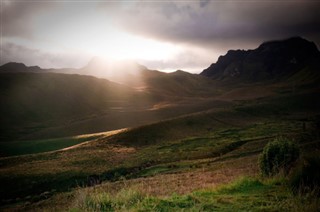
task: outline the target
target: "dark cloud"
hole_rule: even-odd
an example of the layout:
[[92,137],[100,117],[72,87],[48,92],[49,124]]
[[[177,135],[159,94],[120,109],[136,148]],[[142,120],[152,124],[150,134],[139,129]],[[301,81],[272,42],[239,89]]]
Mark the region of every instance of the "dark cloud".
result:
[[[79,66],[81,56],[73,52],[68,52],[68,47],[74,51],[75,47],[67,46],[74,41],[95,44],[95,36],[101,32],[100,27],[121,29],[135,35],[139,35],[150,39],[159,40],[185,47],[185,52],[169,60],[144,61],[146,65],[150,64],[151,68],[160,69],[194,69],[201,66],[205,68],[217,59],[219,54],[223,54],[230,49],[245,49],[254,48],[264,41],[276,39],[281,39],[292,36],[301,36],[320,44],[320,14],[320,1],[308,0],[269,0],[265,1],[241,0],[211,1],[207,0],[189,1],[92,1],[30,1],[9,1],[6,5],[2,0],[2,37],[7,40],[1,46],[2,57],[1,64],[5,59],[25,62],[31,65],[37,64],[56,67],[67,66]],[[111,32],[105,34],[106,39],[114,39]],[[56,44],[50,44],[50,39],[55,40]],[[57,48],[52,52],[51,46]],[[202,49],[206,51],[199,51],[193,49]],[[16,38],[22,38],[18,43]],[[100,42],[100,46],[106,45]],[[96,19],[91,17],[96,15]]]
[[[314,1],[304,1],[210,1],[190,2],[143,2],[132,3],[125,7],[121,6],[117,19],[119,26],[128,31],[173,42],[180,42],[206,46],[215,44],[222,41],[226,43],[230,40],[234,40],[246,42],[250,40],[266,40],[299,35],[316,39],[320,34],[320,30],[316,28],[320,23],[320,17],[319,12],[320,6],[320,2]],[[108,3],[105,3],[104,7],[108,8]]]
[[1,16],[2,32],[2,36],[7,37],[19,37],[32,39],[35,32],[34,29],[34,24],[37,20],[39,15],[47,12],[53,9],[57,5],[56,2],[52,2],[44,1],[46,2],[36,1],[37,2],[25,0],[27,1],[1,1]]

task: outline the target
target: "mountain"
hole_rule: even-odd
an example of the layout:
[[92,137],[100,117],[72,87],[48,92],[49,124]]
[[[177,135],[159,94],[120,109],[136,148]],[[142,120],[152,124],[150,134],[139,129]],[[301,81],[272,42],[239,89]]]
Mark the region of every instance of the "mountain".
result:
[[171,73],[152,74],[144,73],[143,77],[145,85],[145,90],[151,93],[162,95],[175,97],[177,100],[177,97],[209,97],[217,92],[217,86],[212,80],[200,75],[196,74],[192,74],[181,70],[176,71]]
[[131,88],[140,91],[148,92],[158,96],[191,96],[198,95],[202,96],[215,89],[211,80],[205,77],[179,70],[172,73],[166,73],[155,70],[151,70],[144,66],[132,61],[126,60],[118,61],[103,59],[95,57],[85,66],[79,69],[66,68],[60,69],[42,69],[37,66],[28,67],[22,63],[11,62],[0,66],[0,73],[16,73],[20,72],[49,73],[77,74],[102,78]]
[[22,63],[10,62],[5,64],[1,66],[0,67],[0,72],[12,73],[17,72],[40,72],[42,71],[40,67],[38,66],[29,66],[29,67]]
[[140,87],[144,85],[141,76],[143,72],[150,71],[146,67],[139,64],[133,61],[127,60],[121,60],[117,61],[113,60],[103,59],[95,57],[84,67],[77,71],[79,74],[97,76],[95,77],[103,78],[122,84],[132,87]]
[[[0,141],[25,140],[39,138],[49,138],[105,131],[136,126],[183,115],[193,112],[230,106],[237,102],[233,100],[249,100],[285,93],[309,92],[319,88],[320,77],[319,68],[319,52],[315,44],[304,39],[298,37],[280,41],[273,41],[264,43],[254,50],[230,50],[225,56],[221,56],[218,61],[200,74],[192,74],[179,70],[172,73],[165,73],[147,68],[132,61],[116,62],[95,58],[84,67],[79,69],[42,69],[36,66],[28,67],[21,63],[8,63],[0,67],[0,111],[2,115],[0,121]],[[251,83],[254,82],[266,82],[268,81],[273,83]],[[239,83],[225,83],[230,81]]]
[[93,58],[87,65],[78,71],[78,73],[95,76],[107,79],[133,88],[151,93],[158,96],[187,96],[206,95],[214,89],[211,80],[209,80],[205,77],[178,70],[172,73],[166,73],[155,70],[151,70],[144,66],[132,61],[121,61],[103,60],[100,58]]
[[320,53],[314,43],[299,37],[295,37],[284,40],[264,42],[257,49],[251,50],[229,50],[226,55],[219,57],[217,62],[211,65],[199,75],[210,77],[214,79],[225,80],[237,80],[253,82],[268,80],[277,80],[289,77],[295,74],[306,67],[314,67],[320,59]]
[[[38,66],[26,66],[24,63],[10,62],[0,66],[0,73],[10,73],[23,72],[46,73],[54,73],[73,74],[77,74],[97,77],[107,79],[111,81],[126,85],[132,87],[140,87],[144,85],[141,75],[145,72],[149,72],[152,70],[149,70],[145,67],[132,61],[126,60],[116,61],[114,60],[102,59],[98,57],[93,57],[86,66],[78,69],[72,68],[65,68],[57,69],[53,68],[47,69],[43,69]],[[159,74],[160,72],[153,71],[154,74]],[[149,77],[150,73],[147,74]]]

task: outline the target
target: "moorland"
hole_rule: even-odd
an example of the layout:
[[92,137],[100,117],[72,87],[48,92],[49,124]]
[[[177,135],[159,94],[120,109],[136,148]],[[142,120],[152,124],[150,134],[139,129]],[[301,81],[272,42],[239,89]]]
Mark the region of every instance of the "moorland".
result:
[[[315,44],[302,38],[297,37],[284,40],[266,42],[253,50],[230,50],[200,74],[192,74],[179,70],[172,73],[164,73],[130,62],[111,66],[113,71],[120,74],[115,75],[96,59],[81,69],[42,69],[38,67],[29,67],[19,63],[9,63],[0,67],[1,124],[0,161],[0,182],[1,210],[6,211],[18,210],[25,211],[234,211],[318,211],[320,206],[317,180],[311,182],[309,191],[299,184],[298,190],[293,189],[294,181],[305,176],[319,180],[320,116],[319,82],[320,54]],[[291,166],[290,172],[281,171],[271,176],[262,176],[259,164],[259,157],[268,143],[281,138],[289,140],[299,146],[300,156]]]

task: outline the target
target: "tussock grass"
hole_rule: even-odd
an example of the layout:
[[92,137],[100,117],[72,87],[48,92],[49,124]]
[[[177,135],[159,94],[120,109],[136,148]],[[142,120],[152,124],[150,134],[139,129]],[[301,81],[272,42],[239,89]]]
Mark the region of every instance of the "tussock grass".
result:
[[138,204],[146,197],[138,191],[129,189],[122,189],[116,194],[111,194],[106,192],[98,193],[90,194],[92,193],[87,193],[77,192],[77,198],[75,203],[75,211],[117,211],[122,210],[129,209]]
[[111,194],[106,191],[102,192],[93,192],[83,193],[83,191],[79,191],[74,205],[71,211],[277,211],[281,210],[288,211],[318,211],[320,201],[313,196],[306,197],[301,195],[295,196],[284,186],[284,182],[275,184],[271,182],[265,182],[256,178],[242,177],[228,184],[220,186],[214,189],[205,189],[196,191],[183,195],[175,194],[165,197],[150,196],[140,191],[129,188],[124,188],[115,194]]

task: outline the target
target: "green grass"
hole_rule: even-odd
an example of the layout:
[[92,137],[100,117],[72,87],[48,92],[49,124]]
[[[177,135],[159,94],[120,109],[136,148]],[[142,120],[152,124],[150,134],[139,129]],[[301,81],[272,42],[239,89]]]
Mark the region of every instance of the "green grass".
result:
[[[114,195],[107,192],[94,192],[82,193],[85,191],[78,191],[76,202],[76,206],[70,211],[160,211],[247,211],[291,211],[299,209],[306,200],[302,198],[295,198],[286,187],[283,180],[279,182],[272,181],[266,182],[253,178],[244,177],[215,189],[208,189],[196,191],[185,195],[174,194],[168,197],[159,197],[147,195],[140,191],[131,189],[123,189]],[[307,208],[320,206],[318,202],[313,196],[305,206]]]
[[51,151],[58,150],[78,144],[99,138],[102,135],[92,135],[94,136],[89,136],[81,137],[75,136],[71,137],[51,139],[35,140],[20,141],[4,142],[0,142],[0,156],[4,157],[10,156],[14,156],[28,154],[32,154]]
[[[232,169],[236,174],[243,173],[238,167],[243,168],[249,164],[254,171],[258,163],[257,157],[266,143],[275,136],[284,135],[295,138],[300,138],[303,133],[311,133],[314,125],[317,121],[315,116],[311,118],[305,114],[300,115],[300,109],[288,110],[292,116],[272,116],[273,112],[264,109],[269,107],[266,99],[262,103],[252,102],[252,104],[242,105],[239,111],[236,107],[233,111],[229,109],[208,111],[168,120],[131,129],[114,136],[101,138],[96,142],[72,150],[20,156],[14,157],[0,158],[0,194],[4,197],[1,203],[9,205],[19,202],[30,202],[34,203],[31,199],[39,200],[42,194],[54,190],[61,192],[69,191],[80,185],[86,185],[88,176],[93,175],[98,175],[105,181],[117,183],[122,177],[131,181],[147,178],[155,178],[167,175],[177,175],[189,172],[198,172],[205,171],[214,173],[222,169]],[[221,208],[225,207],[221,202],[227,201],[231,195],[235,206],[239,208],[240,203],[244,204],[246,198],[254,198],[256,192],[261,195],[260,191],[272,192],[273,187],[261,182],[263,186],[256,184],[257,188],[246,191],[253,193],[252,197],[245,196],[243,192],[233,193],[228,192],[217,194],[221,196],[226,195],[226,199],[220,199],[216,196],[212,199],[205,199],[204,206],[196,202],[191,204],[189,199],[195,197],[201,199],[208,192],[214,196],[215,191],[204,191],[200,194],[196,193],[173,196],[169,198],[155,197],[145,197],[140,201],[146,204],[145,208],[161,207],[157,205],[163,205],[171,209],[186,207],[191,210],[203,209],[207,207],[212,208],[211,203],[219,203]],[[303,132],[301,116],[308,121],[306,128],[307,132]],[[313,111],[313,106],[302,112],[309,112],[313,115],[317,110]],[[305,144],[316,141],[316,137],[311,137]],[[268,202],[258,205],[263,209],[268,206]],[[133,207],[144,207],[139,203],[135,203]],[[276,101],[271,104],[283,104]],[[200,183],[202,178],[196,178]],[[53,144],[59,141],[52,140]],[[314,95],[307,97],[313,99]],[[248,207],[252,204],[249,200]],[[236,198],[238,194],[242,198]]]
[[[204,165],[207,167],[213,165],[215,160],[223,162],[232,159],[253,155],[257,155],[268,141],[269,136],[281,133],[289,133],[301,131],[299,121],[267,121],[260,123],[255,120],[247,123],[242,127],[229,127],[211,118],[220,114],[218,113],[205,113],[190,117],[171,120],[130,130],[106,139],[101,138],[99,143],[68,151],[8,158],[0,160],[1,172],[1,194],[5,194],[7,199],[22,198],[29,196],[37,196],[44,192],[54,189],[61,191],[67,191],[78,185],[86,185],[87,177],[94,174],[100,175],[101,179],[109,181],[116,181],[122,176],[129,179],[141,177],[147,177],[161,174],[183,172],[199,168]],[[215,131],[206,131],[207,126],[215,126]],[[189,121],[195,119],[193,126],[188,125]],[[134,151],[126,152],[128,148]],[[200,160],[207,160],[207,163]],[[227,117],[232,117],[233,113]]]

